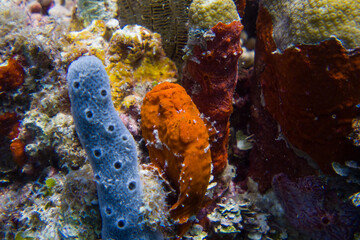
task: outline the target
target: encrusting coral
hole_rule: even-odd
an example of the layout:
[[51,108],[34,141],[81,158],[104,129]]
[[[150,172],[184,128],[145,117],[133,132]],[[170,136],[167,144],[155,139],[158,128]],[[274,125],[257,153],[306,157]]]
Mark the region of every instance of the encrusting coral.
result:
[[358,26],[360,22],[360,2],[356,0],[346,0],[342,1],[334,0],[311,0],[307,1],[303,0],[272,0],[268,1],[261,1],[270,12],[274,25],[273,37],[279,49],[283,50],[292,45],[301,44],[313,44],[334,37],[340,40],[345,48],[357,48],[360,44],[360,30]]
[[190,23],[191,28],[198,29],[202,29],[206,30],[210,29],[220,22],[226,24],[230,23],[234,21],[241,21],[239,16],[235,5],[232,0],[214,0],[210,1],[198,0],[194,0],[191,4],[189,9]]
[[89,54],[93,55],[97,57],[103,61],[105,60],[105,51],[108,45],[108,44],[103,37],[106,31],[106,26],[105,21],[101,20],[94,20],[88,27],[79,31],[72,31],[67,34],[66,37],[69,43],[69,44],[65,45],[61,52],[62,57],[62,61],[68,65],[75,60],[84,54]]
[[171,186],[176,190],[178,196],[177,201],[170,209],[171,217],[176,220],[181,224],[187,222],[191,216],[196,215],[200,210],[209,182],[211,171],[211,158],[208,139],[209,138],[207,129],[195,105],[184,89],[179,85],[172,83],[162,83],[154,87],[145,97],[141,110],[141,124],[142,134],[146,142],[152,164],[157,167],[161,175],[170,182]]
[[[238,76],[238,60],[242,52],[240,44],[240,35],[243,27],[240,23],[235,4],[231,1],[222,2],[220,1],[211,1],[208,3],[205,1],[194,1],[190,7],[190,20],[191,26],[187,48],[188,48],[185,65],[183,69],[183,85],[200,111],[207,118],[207,123],[211,140],[210,143],[213,166],[213,174],[218,175],[223,171],[227,164],[227,156],[229,132],[229,119],[232,112],[232,100]],[[220,9],[216,10],[219,5],[225,4],[227,7],[225,12]],[[209,10],[209,12],[203,12],[204,8]],[[215,27],[210,25],[216,23]],[[205,19],[206,23],[201,21]]]

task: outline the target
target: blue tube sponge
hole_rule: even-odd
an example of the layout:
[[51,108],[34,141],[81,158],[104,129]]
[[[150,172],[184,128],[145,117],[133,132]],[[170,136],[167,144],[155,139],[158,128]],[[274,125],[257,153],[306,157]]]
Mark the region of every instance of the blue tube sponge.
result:
[[110,239],[119,240],[141,239],[145,240],[156,239],[162,239],[161,234],[153,232],[142,223],[142,216],[140,209],[142,202],[142,195],[141,184],[139,176],[136,146],[134,139],[122,122],[113,105],[111,97],[109,79],[104,67],[99,59],[93,56],[84,56],[70,64],[67,76],[72,113],[79,138],[86,151],[94,172],[94,176],[97,183],[97,187],[100,210],[102,218],[102,238],[106,240]]

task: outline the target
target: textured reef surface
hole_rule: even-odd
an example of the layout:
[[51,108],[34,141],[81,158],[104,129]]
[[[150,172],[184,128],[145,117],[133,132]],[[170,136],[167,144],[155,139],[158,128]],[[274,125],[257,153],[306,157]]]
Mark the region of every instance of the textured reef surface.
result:
[[360,8],[357,0],[142,0],[1,0],[0,8],[0,239],[13,240],[83,239],[90,240],[176,239],[191,240],[284,240],[345,240],[360,239]]

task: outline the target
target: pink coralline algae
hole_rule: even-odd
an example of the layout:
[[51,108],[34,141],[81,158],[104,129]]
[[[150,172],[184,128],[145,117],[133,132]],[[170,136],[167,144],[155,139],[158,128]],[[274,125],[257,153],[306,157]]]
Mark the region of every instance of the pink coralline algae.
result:
[[360,227],[360,213],[354,206],[347,202],[343,202],[340,198],[336,196],[336,193],[330,190],[328,185],[324,184],[321,179],[315,176],[309,176],[298,179],[298,182],[293,182],[284,174],[278,174],[273,179],[273,185],[276,195],[280,201],[284,209],[286,217],[292,226],[311,237],[311,239],[324,240],[342,240],[353,239],[355,232],[359,231]]

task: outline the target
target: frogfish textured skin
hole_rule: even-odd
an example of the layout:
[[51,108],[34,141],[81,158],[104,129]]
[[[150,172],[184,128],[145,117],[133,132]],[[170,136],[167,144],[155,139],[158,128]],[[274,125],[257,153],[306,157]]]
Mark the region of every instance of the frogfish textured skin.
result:
[[226,24],[220,22],[210,29],[211,34],[207,31],[197,40],[187,45],[193,44],[191,54],[185,64],[183,71],[183,82],[184,86],[201,113],[205,115],[214,126],[209,126],[210,139],[213,168],[213,174],[217,175],[223,171],[227,164],[227,153],[229,133],[229,119],[232,112],[232,100],[238,76],[238,60],[242,52],[240,44],[240,35],[243,28],[242,24],[238,21],[233,21],[232,23]]
[[296,182],[291,181],[285,174],[278,174],[273,179],[273,185],[275,193],[283,207],[288,221],[296,228],[309,235],[311,239],[328,240],[348,240],[353,239],[354,233],[358,231],[360,226],[359,210],[348,202],[343,202],[337,197],[335,192],[331,192],[328,185],[322,183],[321,179],[315,176],[308,176],[301,178]]
[[173,188],[177,191],[178,197],[177,201],[171,208],[170,213],[173,219],[178,220],[180,224],[187,222],[192,215],[196,215],[202,206],[202,202],[207,189],[211,173],[211,156],[209,148],[208,135],[208,131],[203,121],[200,117],[200,113],[183,87],[177,84],[164,82],[156,86],[145,96],[141,110],[141,125],[142,133],[148,147],[151,162],[158,168],[161,175],[169,181]]
[[97,188],[101,215],[102,217],[102,239],[161,239],[158,234],[149,230],[140,222],[142,217],[140,210],[142,204],[142,200],[141,196],[142,192],[138,170],[138,164],[136,146],[133,138],[120,119],[118,114],[115,109],[111,97],[109,79],[104,67],[99,59],[93,56],[84,56],[75,61],[70,65],[67,76],[72,113],[79,138],[88,156],[94,172],[94,176],[97,183]]

